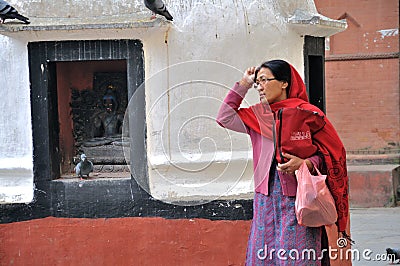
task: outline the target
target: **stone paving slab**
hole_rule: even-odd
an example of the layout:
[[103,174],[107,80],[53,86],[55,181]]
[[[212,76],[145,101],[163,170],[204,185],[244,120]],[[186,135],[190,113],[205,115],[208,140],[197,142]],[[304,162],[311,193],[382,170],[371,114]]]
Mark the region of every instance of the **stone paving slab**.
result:
[[353,260],[353,265],[367,266],[370,265],[395,265],[388,261],[382,261],[381,258],[384,258],[383,254],[386,254],[386,248],[400,248],[400,207],[396,207],[392,208],[350,208],[351,220],[351,227],[352,239],[357,242],[352,247],[353,254],[360,254],[360,258],[355,257]]

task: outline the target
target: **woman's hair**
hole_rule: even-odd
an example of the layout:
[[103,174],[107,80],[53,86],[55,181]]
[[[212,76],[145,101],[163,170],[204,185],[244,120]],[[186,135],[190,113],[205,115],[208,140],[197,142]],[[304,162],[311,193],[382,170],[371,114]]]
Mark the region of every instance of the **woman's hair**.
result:
[[255,81],[256,81],[258,73],[259,72],[261,68],[267,68],[271,71],[275,78],[279,81],[286,81],[288,84],[288,88],[287,86],[286,91],[288,96],[291,84],[291,68],[288,62],[287,62],[283,60],[271,60],[263,63],[258,67],[257,68],[255,72]]

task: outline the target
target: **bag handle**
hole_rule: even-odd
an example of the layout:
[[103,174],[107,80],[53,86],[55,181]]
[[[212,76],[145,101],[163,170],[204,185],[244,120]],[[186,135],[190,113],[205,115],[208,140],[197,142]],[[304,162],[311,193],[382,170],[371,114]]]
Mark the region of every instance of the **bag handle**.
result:
[[[309,169],[308,168],[307,163],[306,165],[305,159],[300,167],[305,167],[306,169],[310,174],[311,175],[312,175]],[[319,175],[317,176],[323,176],[317,167],[315,167],[315,165],[311,162],[313,166],[313,170],[314,168],[317,174]],[[298,171],[297,169],[295,172]],[[296,173],[295,175],[297,176]]]
[[[316,173],[317,171],[318,176],[322,176],[322,175],[317,167],[315,167],[315,165],[311,162],[313,165],[313,169],[315,169]],[[304,163],[305,163],[305,162],[304,161]]]

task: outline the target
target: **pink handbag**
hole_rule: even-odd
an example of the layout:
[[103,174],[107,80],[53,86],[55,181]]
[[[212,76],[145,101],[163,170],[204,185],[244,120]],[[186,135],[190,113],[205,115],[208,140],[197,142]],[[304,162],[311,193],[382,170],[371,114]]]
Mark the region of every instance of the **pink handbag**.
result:
[[325,225],[331,225],[337,221],[337,213],[334,200],[325,182],[326,178],[326,175],[322,175],[316,168],[317,176],[313,176],[310,172],[305,162],[299,168],[295,173],[298,183],[295,204],[295,211],[297,220],[300,225],[311,227],[319,227]]

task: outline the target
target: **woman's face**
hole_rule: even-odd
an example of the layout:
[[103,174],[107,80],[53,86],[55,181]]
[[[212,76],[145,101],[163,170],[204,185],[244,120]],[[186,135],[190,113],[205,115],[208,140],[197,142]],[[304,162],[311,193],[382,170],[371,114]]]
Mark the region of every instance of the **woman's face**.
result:
[[286,90],[287,85],[288,87],[288,82],[280,81],[276,80],[269,68],[261,68],[258,73],[256,81],[256,88],[259,93],[261,103],[267,103],[271,104],[282,100],[287,99]]

